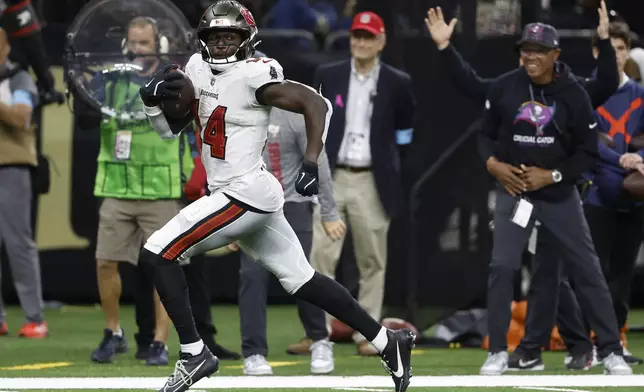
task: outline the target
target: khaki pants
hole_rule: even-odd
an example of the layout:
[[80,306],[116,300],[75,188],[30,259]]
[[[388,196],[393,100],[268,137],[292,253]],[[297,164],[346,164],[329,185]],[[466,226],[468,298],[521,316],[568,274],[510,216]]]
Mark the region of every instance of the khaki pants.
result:
[[[390,221],[382,206],[371,171],[353,172],[339,168],[334,171],[334,196],[340,216],[350,227],[352,233],[354,250],[358,269],[360,274],[360,286],[358,300],[360,304],[375,320],[380,321],[382,308],[387,255],[387,237]],[[336,268],[345,239],[334,241],[327,237],[322,226],[319,210],[317,206],[314,212],[313,231],[313,243],[310,257],[311,263],[315,270],[324,275],[334,278]],[[353,337],[356,343],[366,340],[363,336],[356,332]]]
[[182,209],[179,200],[164,199],[160,200],[137,200],[106,198],[102,203],[99,212],[99,225],[96,256],[97,260],[121,262],[126,262],[136,265],[139,260],[139,255],[146,240],[156,231],[160,229]]

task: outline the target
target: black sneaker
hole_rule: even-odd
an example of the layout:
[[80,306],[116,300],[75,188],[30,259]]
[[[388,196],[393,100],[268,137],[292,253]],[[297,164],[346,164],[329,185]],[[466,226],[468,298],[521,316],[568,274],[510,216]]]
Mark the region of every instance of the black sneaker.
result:
[[626,363],[630,365],[638,365],[643,363],[644,361],[643,359],[632,355],[624,355],[623,357]]
[[414,333],[407,329],[400,330],[387,330],[388,343],[383,351],[379,354],[384,368],[390,373],[395,384],[395,392],[405,392],[408,387],[412,376],[411,359],[411,351],[414,346],[414,341],[416,337]]
[[154,335],[147,336],[146,334],[145,336],[140,333],[135,333],[134,337],[137,344],[137,350],[135,356],[136,359],[143,360],[147,360],[148,356],[150,352],[150,346],[153,340]]
[[509,356],[508,363],[508,371],[543,371],[545,367],[540,355],[535,356],[527,353],[522,350],[517,349]]
[[209,349],[213,355],[214,355],[220,360],[238,360],[242,359],[240,354],[224,347],[217,343],[216,342],[211,334],[206,335],[200,335],[204,343]]
[[151,366],[164,366],[168,364],[169,360],[169,355],[168,350],[166,346],[163,342],[158,341],[154,341],[149,347],[146,361],[146,365]]
[[180,358],[176,363],[174,371],[170,376],[163,387],[158,392],[182,392],[188,389],[201,379],[205,377],[209,377],[218,371],[219,361],[209,350],[205,345],[204,348],[200,354],[193,356],[189,354],[181,352]]
[[592,351],[586,353],[575,355],[570,354],[566,358],[565,362],[565,367],[569,370],[588,370],[592,367],[593,363],[594,355]]
[[105,329],[103,339],[96,350],[92,353],[91,357],[92,361],[99,363],[111,363],[117,353],[123,353],[127,352],[127,343],[123,329],[121,332],[121,336],[114,335],[113,331],[109,329]]

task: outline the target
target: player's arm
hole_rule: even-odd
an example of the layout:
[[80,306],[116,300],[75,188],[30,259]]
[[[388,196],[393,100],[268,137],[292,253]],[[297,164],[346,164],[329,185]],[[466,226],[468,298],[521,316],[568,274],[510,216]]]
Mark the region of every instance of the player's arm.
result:
[[292,112],[303,114],[305,120],[307,139],[307,144],[304,156],[306,162],[316,163],[323,148],[332,112],[332,108],[330,102],[309,87],[299,83],[285,80],[281,82],[268,84],[259,89],[257,95],[258,101],[262,104],[275,107]]
[[484,163],[488,164],[491,161],[496,161],[496,145],[499,129],[501,127],[502,121],[500,111],[497,106],[498,94],[498,88],[494,85],[493,85],[486,101],[481,126],[479,130],[477,143],[479,153]]
[[182,80],[185,78],[178,72],[168,72],[173,68],[177,68],[177,65],[168,65],[153,75],[140,89],[140,95],[144,105],[144,111],[152,126],[160,137],[164,139],[173,139],[185,129],[189,126],[193,118],[191,110],[188,110],[184,116],[180,118],[172,119],[166,117],[161,107],[161,102],[165,100],[175,100],[180,98],[179,92],[182,88]]
[[451,43],[448,47],[439,52],[451,79],[461,93],[475,100],[484,101],[493,80],[480,77],[467,61],[463,58]]
[[[340,217],[333,194],[333,180],[327,156],[323,148],[318,159],[319,177],[319,191],[320,213],[322,222],[335,222],[340,221]],[[297,145],[303,157],[305,153],[307,145],[307,137],[304,131],[305,125],[303,116],[297,115],[291,115],[288,119],[288,125],[291,129],[292,134],[294,134],[297,140]]]

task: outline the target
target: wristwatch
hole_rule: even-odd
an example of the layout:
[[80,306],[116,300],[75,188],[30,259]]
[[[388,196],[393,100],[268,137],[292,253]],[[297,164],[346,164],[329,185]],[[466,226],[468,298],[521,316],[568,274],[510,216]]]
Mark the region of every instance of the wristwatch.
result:
[[563,177],[560,171],[558,170],[553,170],[552,173],[552,178],[554,183],[558,183],[562,181]]

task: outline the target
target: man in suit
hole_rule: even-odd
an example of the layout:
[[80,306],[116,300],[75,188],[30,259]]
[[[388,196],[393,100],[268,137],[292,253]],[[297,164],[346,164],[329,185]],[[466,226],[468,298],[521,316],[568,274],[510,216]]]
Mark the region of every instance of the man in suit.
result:
[[[360,274],[359,302],[375,319],[380,320],[382,307],[387,256],[387,234],[391,219],[400,209],[402,198],[399,145],[410,143],[415,107],[410,75],[381,62],[379,57],[386,44],[385,25],[377,14],[367,11],[356,14],[350,29],[350,41],[351,59],[319,67],[314,78],[315,88],[321,87],[322,94],[334,104],[334,113],[331,119],[325,146],[334,179],[334,196],[341,219],[351,226],[356,261]],[[325,234],[317,208],[314,214],[314,226],[311,265],[322,274],[333,278],[344,240],[333,241]],[[359,355],[376,355],[375,349],[357,332],[354,336]],[[289,346],[289,353],[303,353],[308,351],[312,340],[305,338],[297,344]]]

